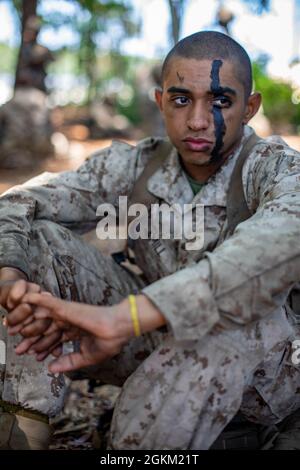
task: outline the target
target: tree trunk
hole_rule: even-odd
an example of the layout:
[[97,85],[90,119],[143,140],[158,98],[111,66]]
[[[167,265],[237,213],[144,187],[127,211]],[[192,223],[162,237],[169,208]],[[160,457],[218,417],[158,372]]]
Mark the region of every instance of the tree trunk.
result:
[[179,40],[180,33],[183,17],[184,9],[186,2],[186,0],[168,0],[171,18],[171,30],[173,42],[175,45]]
[[37,8],[38,0],[22,0],[21,23],[21,43],[18,56],[18,60],[16,69],[15,82],[15,90],[19,83],[19,78],[22,66],[24,53],[24,39],[25,27],[28,20],[31,16],[36,16],[37,12]]

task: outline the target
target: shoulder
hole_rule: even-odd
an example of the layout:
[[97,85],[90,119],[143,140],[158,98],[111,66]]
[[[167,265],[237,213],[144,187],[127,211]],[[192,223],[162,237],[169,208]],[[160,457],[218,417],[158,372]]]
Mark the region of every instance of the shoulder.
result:
[[137,147],[139,153],[145,155],[149,154],[150,156],[155,152],[156,152],[158,148],[162,148],[165,145],[169,145],[171,148],[171,144],[170,141],[166,138],[161,137],[157,137],[153,136],[155,137],[149,137],[142,140],[138,142]]
[[150,137],[140,141],[137,146],[138,156],[137,154],[138,161],[137,163],[138,167],[143,168],[147,163],[149,161],[158,153],[160,153],[166,157],[171,151],[173,147],[171,143],[168,138],[158,137]]
[[251,210],[255,212],[261,198],[270,192],[270,188],[278,187],[281,190],[288,187],[293,190],[297,187],[300,173],[300,153],[296,150],[292,148],[279,136],[270,136],[266,138],[260,138],[259,142],[253,147],[244,165],[242,174],[245,193],[248,205]]
[[275,135],[262,139],[253,147],[246,162],[245,169],[248,173],[253,171],[254,175],[262,172],[266,172],[276,174],[287,171],[292,167],[296,166],[300,169],[300,152],[292,148],[279,136]]
[[120,163],[125,160],[133,157],[137,152],[136,145],[123,141],[113,140],[110,145],[102,148],[94,152],[88,157],[87,161],[96,165],[102,165],[108,162],[112,162],[115,164]]
[[267,196],[270,198],[288,191],[299,191],[300,171],[300,153],[296,150],[292,148],[279,136],[271,136],[265,139],[262,139],[255,145],[246,161],[243,170],[243,180],[247,201],[250,208],[255,211],[261,200],[265,200]]
[[136,179],[147,163],[160,149],[164,149],[163,151],[168,153],[172,148],[172,146],[168,140],[160,137],[150,137],[139,141],[135,144],[117,140],[113,141],[111,145],[92,154],[88,160],[87,166],[96,173],[102,173],[113,172],[122,173],[124,179],[126,175],[130,178],[132,173]]

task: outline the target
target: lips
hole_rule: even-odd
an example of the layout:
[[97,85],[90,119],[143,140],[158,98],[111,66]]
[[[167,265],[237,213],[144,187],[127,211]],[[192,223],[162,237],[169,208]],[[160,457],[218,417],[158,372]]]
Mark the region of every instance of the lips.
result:
[[185,139],[183,141],[187,148],[192,151],[199,152],[204,152],[210,149],[213,142],[206,139],[189,137]]

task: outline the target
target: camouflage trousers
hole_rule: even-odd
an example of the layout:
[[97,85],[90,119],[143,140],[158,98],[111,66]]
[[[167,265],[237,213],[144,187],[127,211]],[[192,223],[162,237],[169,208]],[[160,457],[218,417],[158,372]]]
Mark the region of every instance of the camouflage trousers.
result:
[[[265,424],[276,423],[299,407],[299,371],[290,362],[291,342],[294,337],[294,331],[284,309],[279,309],[263,319],[247,326],[221,332],[213,331],[198,341],[176,341],[167,328],[131,340],[119,355],[93,369],[93,373],[105,382],[122,386],[122,391],[116,405],[111,428],[110,447],[116,449],[208,449],[239,409],[250,420]],[[37,222],[33,225],[31,251],[32,280],[54,294],[66,299],[95,304],[114,304],[132,292],[138,292],[142,286],[141,281],[117,265],[110,257],[106,257],[95,248],[85,243],[68,230],[53,223]],[[7,338],[2,328],[1,336],[7,343],[6,365],[2,367],[0,390],[4,400],[25,405],[51,415],[56,414],[62,407],[65,388],[64,378],[47,372],[47,362],[39,363],[29,356],[20,358],[15,356],[13,348],[16,340]]]
[[[51,222],[38,221],[33,224],[29,249],[31,271],[30,280],[38,284],[44,289],[61,298],[90,304],[111,305],[120,301],[130,293],[137,292],[141,282],[114,262],[110,256],[104,256],[95,247],[83,242],[81,238],[74,235],[70,230]],[[50,374],[47,369],[47,365],[50,360],[39,363],[32,357],[27,355],[21,357],[14,354],[14,347],[20,341],[20,337],[9,337],[1,324],[0,329],[0,338],[6,345],[6,364],[0,364],[0,397],[6,401],[19,404],[39,411],[50,416],[57,414],[62,409],[66,387],[64,375]]]

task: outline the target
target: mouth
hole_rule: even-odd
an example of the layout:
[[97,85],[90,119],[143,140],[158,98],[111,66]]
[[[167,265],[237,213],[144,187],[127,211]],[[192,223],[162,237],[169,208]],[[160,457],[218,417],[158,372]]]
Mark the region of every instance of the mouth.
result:
[[213,142],[203,138],[200,138],[188,137],[184,139],[183,140],[183,144],[184,143],[187,149],[196,152],[203,152],[208,151],[211,147],[213,143]]

